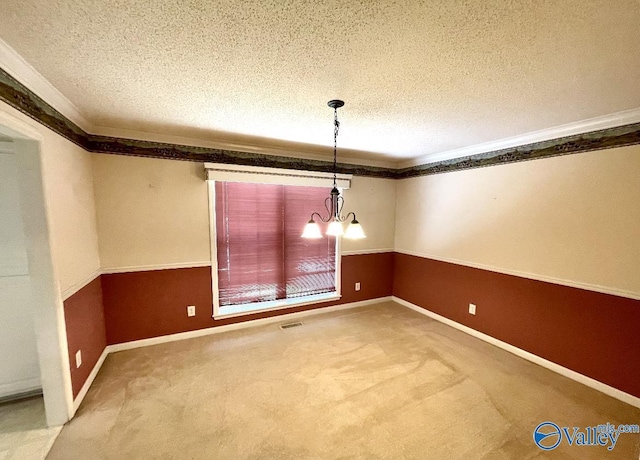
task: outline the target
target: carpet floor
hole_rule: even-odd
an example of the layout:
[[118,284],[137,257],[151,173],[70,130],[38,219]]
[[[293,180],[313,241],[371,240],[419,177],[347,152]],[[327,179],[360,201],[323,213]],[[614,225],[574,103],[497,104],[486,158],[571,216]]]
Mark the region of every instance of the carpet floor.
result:
[[607,424],[640,424],[640,410],[568,379],[394,303],[386,303],[306,317],[301,326],[283,330],[273,324],[110,354],[73,420],[64,427],[47,459],[476,459],[521,459],[544,458],[583,459],[639,459],[640,435],[621,433],[613,450],[600,446],[571,446],[563,441],[554,451],[544,452],[533,442],[533,431],[540,422],[551,421],[562,427],[588,427]]

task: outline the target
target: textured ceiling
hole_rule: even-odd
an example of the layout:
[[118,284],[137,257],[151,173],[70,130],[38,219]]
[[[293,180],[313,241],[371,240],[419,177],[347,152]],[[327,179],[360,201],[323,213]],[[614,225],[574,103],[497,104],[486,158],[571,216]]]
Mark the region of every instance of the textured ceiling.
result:
[[361,0],[316,2],[297,0],[250,1],[74,0],[2,0],[0,20],[0,36],[81,110],[93,125],[212,139],[261,142],[266,138],[323,145],[332,144],[332,114],[325,102],[335,97],[347,101],[339,113],[342,124],[339,148],[360,150],[362,158],[402,160],[501,139],[577,121],[640,107],[640,2],[636,0],[553,0],[381,1]]

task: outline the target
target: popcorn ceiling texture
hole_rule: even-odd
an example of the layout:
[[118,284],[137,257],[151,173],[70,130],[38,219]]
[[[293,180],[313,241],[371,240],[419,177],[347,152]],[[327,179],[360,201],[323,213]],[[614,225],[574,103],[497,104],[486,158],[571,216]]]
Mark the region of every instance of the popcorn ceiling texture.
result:
[[97,126],[239,141],[244,135],[330,146],[332,139],[331,113],[325,102],[338,96],[348,103],[340,112],[342,124],[339,147],[371,152],[369,159],[405,159],[481,143],[629,109],[640,107],[640,3],[634,0],[602,1],[595,0],[521,1],[492,0],[444,1],[392,1],[308,2],[298,0],[250,2],[232,1],[156,1],[3,0],[0,36],[65,95]]

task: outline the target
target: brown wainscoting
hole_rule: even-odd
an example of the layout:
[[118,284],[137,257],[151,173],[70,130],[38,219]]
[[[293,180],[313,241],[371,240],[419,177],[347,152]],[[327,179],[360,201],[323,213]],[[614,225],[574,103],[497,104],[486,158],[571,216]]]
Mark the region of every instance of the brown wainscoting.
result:
[[[395,253],[393,295],[457,322],[640,398],[640,301],[622,297],[499,273],[410,255]],[[473,316],[468,313],[469,302],[477,305],[477,314]]]
[[[212,318],[212,306],[211,269],[207,267],[184,268],[110,274],[102,275],[104,310],[108,344],[115,344],[252,320],[375,298],[390,296],[392,291],[394,254],[382,253],[342,256],[342,297],[340,301],[323,303],[218,320]],[[186,310],[187,305],[196,305],[196,315],[188,318]],[[355,282],[361,282],[361,291],[355,291]]]
[[[100,275],[64,301],[64,311],[67,337],[71,379],[74,399],[77,396],[107,345],[106,341],[105,320],[103,312],[103,301]],[[82,363],[80,367],[76,368],[75,354],[81,349]]]

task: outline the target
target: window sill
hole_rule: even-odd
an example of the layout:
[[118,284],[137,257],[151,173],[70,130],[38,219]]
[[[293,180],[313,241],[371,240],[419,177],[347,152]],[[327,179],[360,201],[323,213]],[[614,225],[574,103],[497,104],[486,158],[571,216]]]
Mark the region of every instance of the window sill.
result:
[[336,292],[318,294],[299,298],[278,300],[265,302],[234,305],[218,307],[217,314],[214,308],[213,318],[218,319],[242,316],[262,312],[278,310],[337,300],[342,297]]

